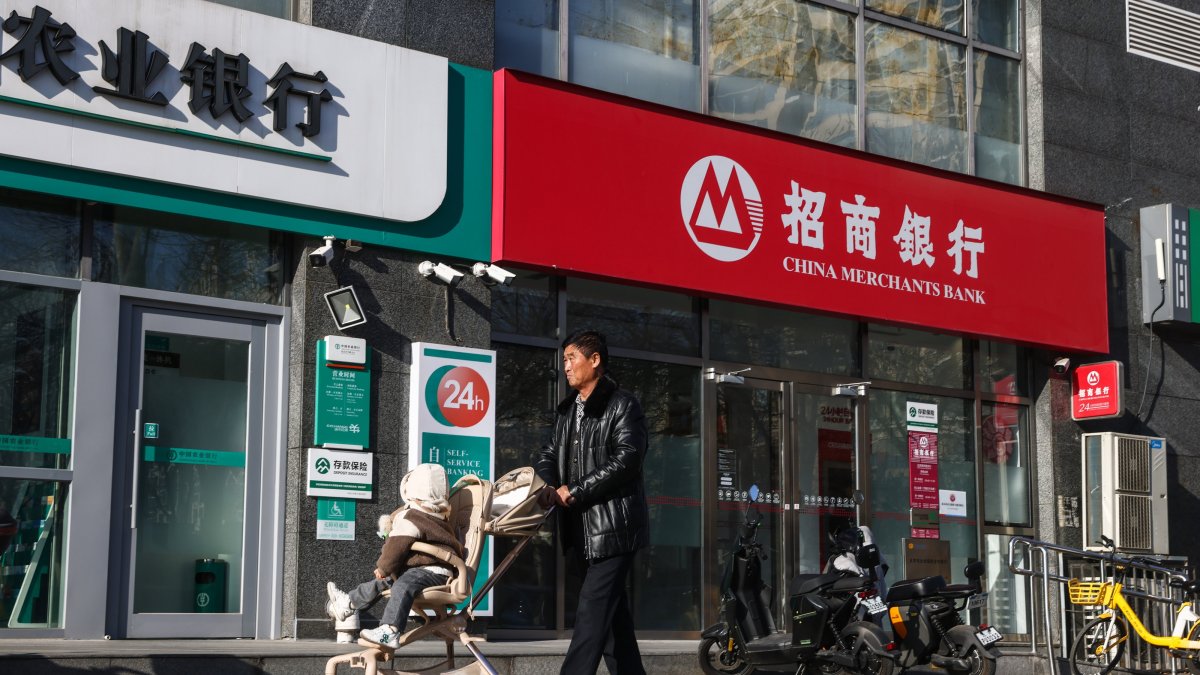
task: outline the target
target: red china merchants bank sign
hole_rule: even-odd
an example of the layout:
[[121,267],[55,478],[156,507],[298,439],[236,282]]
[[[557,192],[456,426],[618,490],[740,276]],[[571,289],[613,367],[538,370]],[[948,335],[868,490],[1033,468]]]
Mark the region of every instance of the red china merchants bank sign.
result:
[[1103,212],[1100,208],[808,142],[502,70],[496,74],[494,260],[723,297],[749,300],[1044,346],[1106,353],[1107,347]]

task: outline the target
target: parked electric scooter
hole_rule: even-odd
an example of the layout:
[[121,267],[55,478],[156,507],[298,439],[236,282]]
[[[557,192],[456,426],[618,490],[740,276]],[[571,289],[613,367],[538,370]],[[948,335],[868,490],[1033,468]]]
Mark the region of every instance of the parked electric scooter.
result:
[[[796,675],[803,675],[814,667],[825,673],[842,669],[863,675],[891,675],[895,665],[885,652],[886,634],[878,625],[855,619],[860,593],[869,596],[875,593],[875,567],[880,563],[877,546],[864,544],[854,551],[858,568],[867,573],[863,576],[843,571],[799,576],[793,581],[789,605],[792,616],[791,632],[777,630],[771,612],[770,588],[762,580],[763,547],[757,540],[757,532],[762,520],[757,511],[748,506],[737,548],[728,565],[723,579],[720,612],[721,621],[703,632],[698,654],[702,671],[708,675],[746,675],[761,666],[796,666]],[[750,502],[757,501],[758,488],[752,487],[749,492]]]
[[893,645],[889,652],[902,670],[915,666],[930,664],[956,675],[993,675],[999,653],[993,646],[1002,638],[996,629],[985,624],[971,625],[962,623],[960,611],[982,607],[986,602],[987,593],[982,593],[981,577],[984,571],[984,563],[977,561],[967,565],[964,570],[968,584],[947,585],[943,576],[937,576],[901,581],[894,584],[887,593],[889,619],[894,635]]

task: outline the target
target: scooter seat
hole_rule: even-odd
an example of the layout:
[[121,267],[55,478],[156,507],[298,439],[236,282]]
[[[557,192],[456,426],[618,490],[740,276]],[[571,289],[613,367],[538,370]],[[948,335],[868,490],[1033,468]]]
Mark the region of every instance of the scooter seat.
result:
[[937,594],[947,587],[944,577],[939,575],[920,579],[900,581],[890,587],[887,596],[887,603],[923,598]]
[[868,585],[869,581],[862,577],[836,572],[828,574],[804,574],[794,577],[789,586],[790,596],[802,595],[826,588],[837,591],[852,591],[861,589]]

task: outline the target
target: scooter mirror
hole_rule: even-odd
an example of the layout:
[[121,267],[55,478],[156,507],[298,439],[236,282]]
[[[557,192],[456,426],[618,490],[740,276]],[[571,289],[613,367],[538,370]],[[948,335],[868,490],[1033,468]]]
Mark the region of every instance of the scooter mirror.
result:
[[865,497],[864,493],[860,490],[855,490],[852,495],[852,499],[856,505],[862,505],[865,501]]
[[968,564],[964,567],[964,573],[967,579],[972,580],[982,577],[985,570],[985,565],[983,561],[975,561]]
[[758,486],[755,484],[750,486],[748,493],[749,495],[749,500],[752,502],[757,502],[760,492]]

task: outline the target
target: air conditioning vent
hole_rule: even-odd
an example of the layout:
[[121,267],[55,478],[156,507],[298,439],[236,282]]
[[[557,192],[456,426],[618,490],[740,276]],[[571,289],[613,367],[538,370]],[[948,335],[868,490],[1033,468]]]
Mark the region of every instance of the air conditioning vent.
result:
[[1119,551],[1170,555],[1169,545],[1167,490],[1167,454],[1165,438],[1103,432],[1082,434],[1083,501],[1083,539],[1086,547],[1097,548],[1102,536],[1111,537]]
[[1200,15],[1151,0],[1127,0],[1127,48],[1129,52],[1195,71],[1200,71]]
[[1116,490],[1145,493],[1150,492],[1150,456],[1149,439],[1134,437],[1117,437],[1117,481]]
[[1118,494],[1116,503],[1117,517],[1117,531],[1115,537],[1115,543],[1117,548],[1125,550],[1151,550],[1153,541],[1152,501],[1149,496],[1138,496]]

